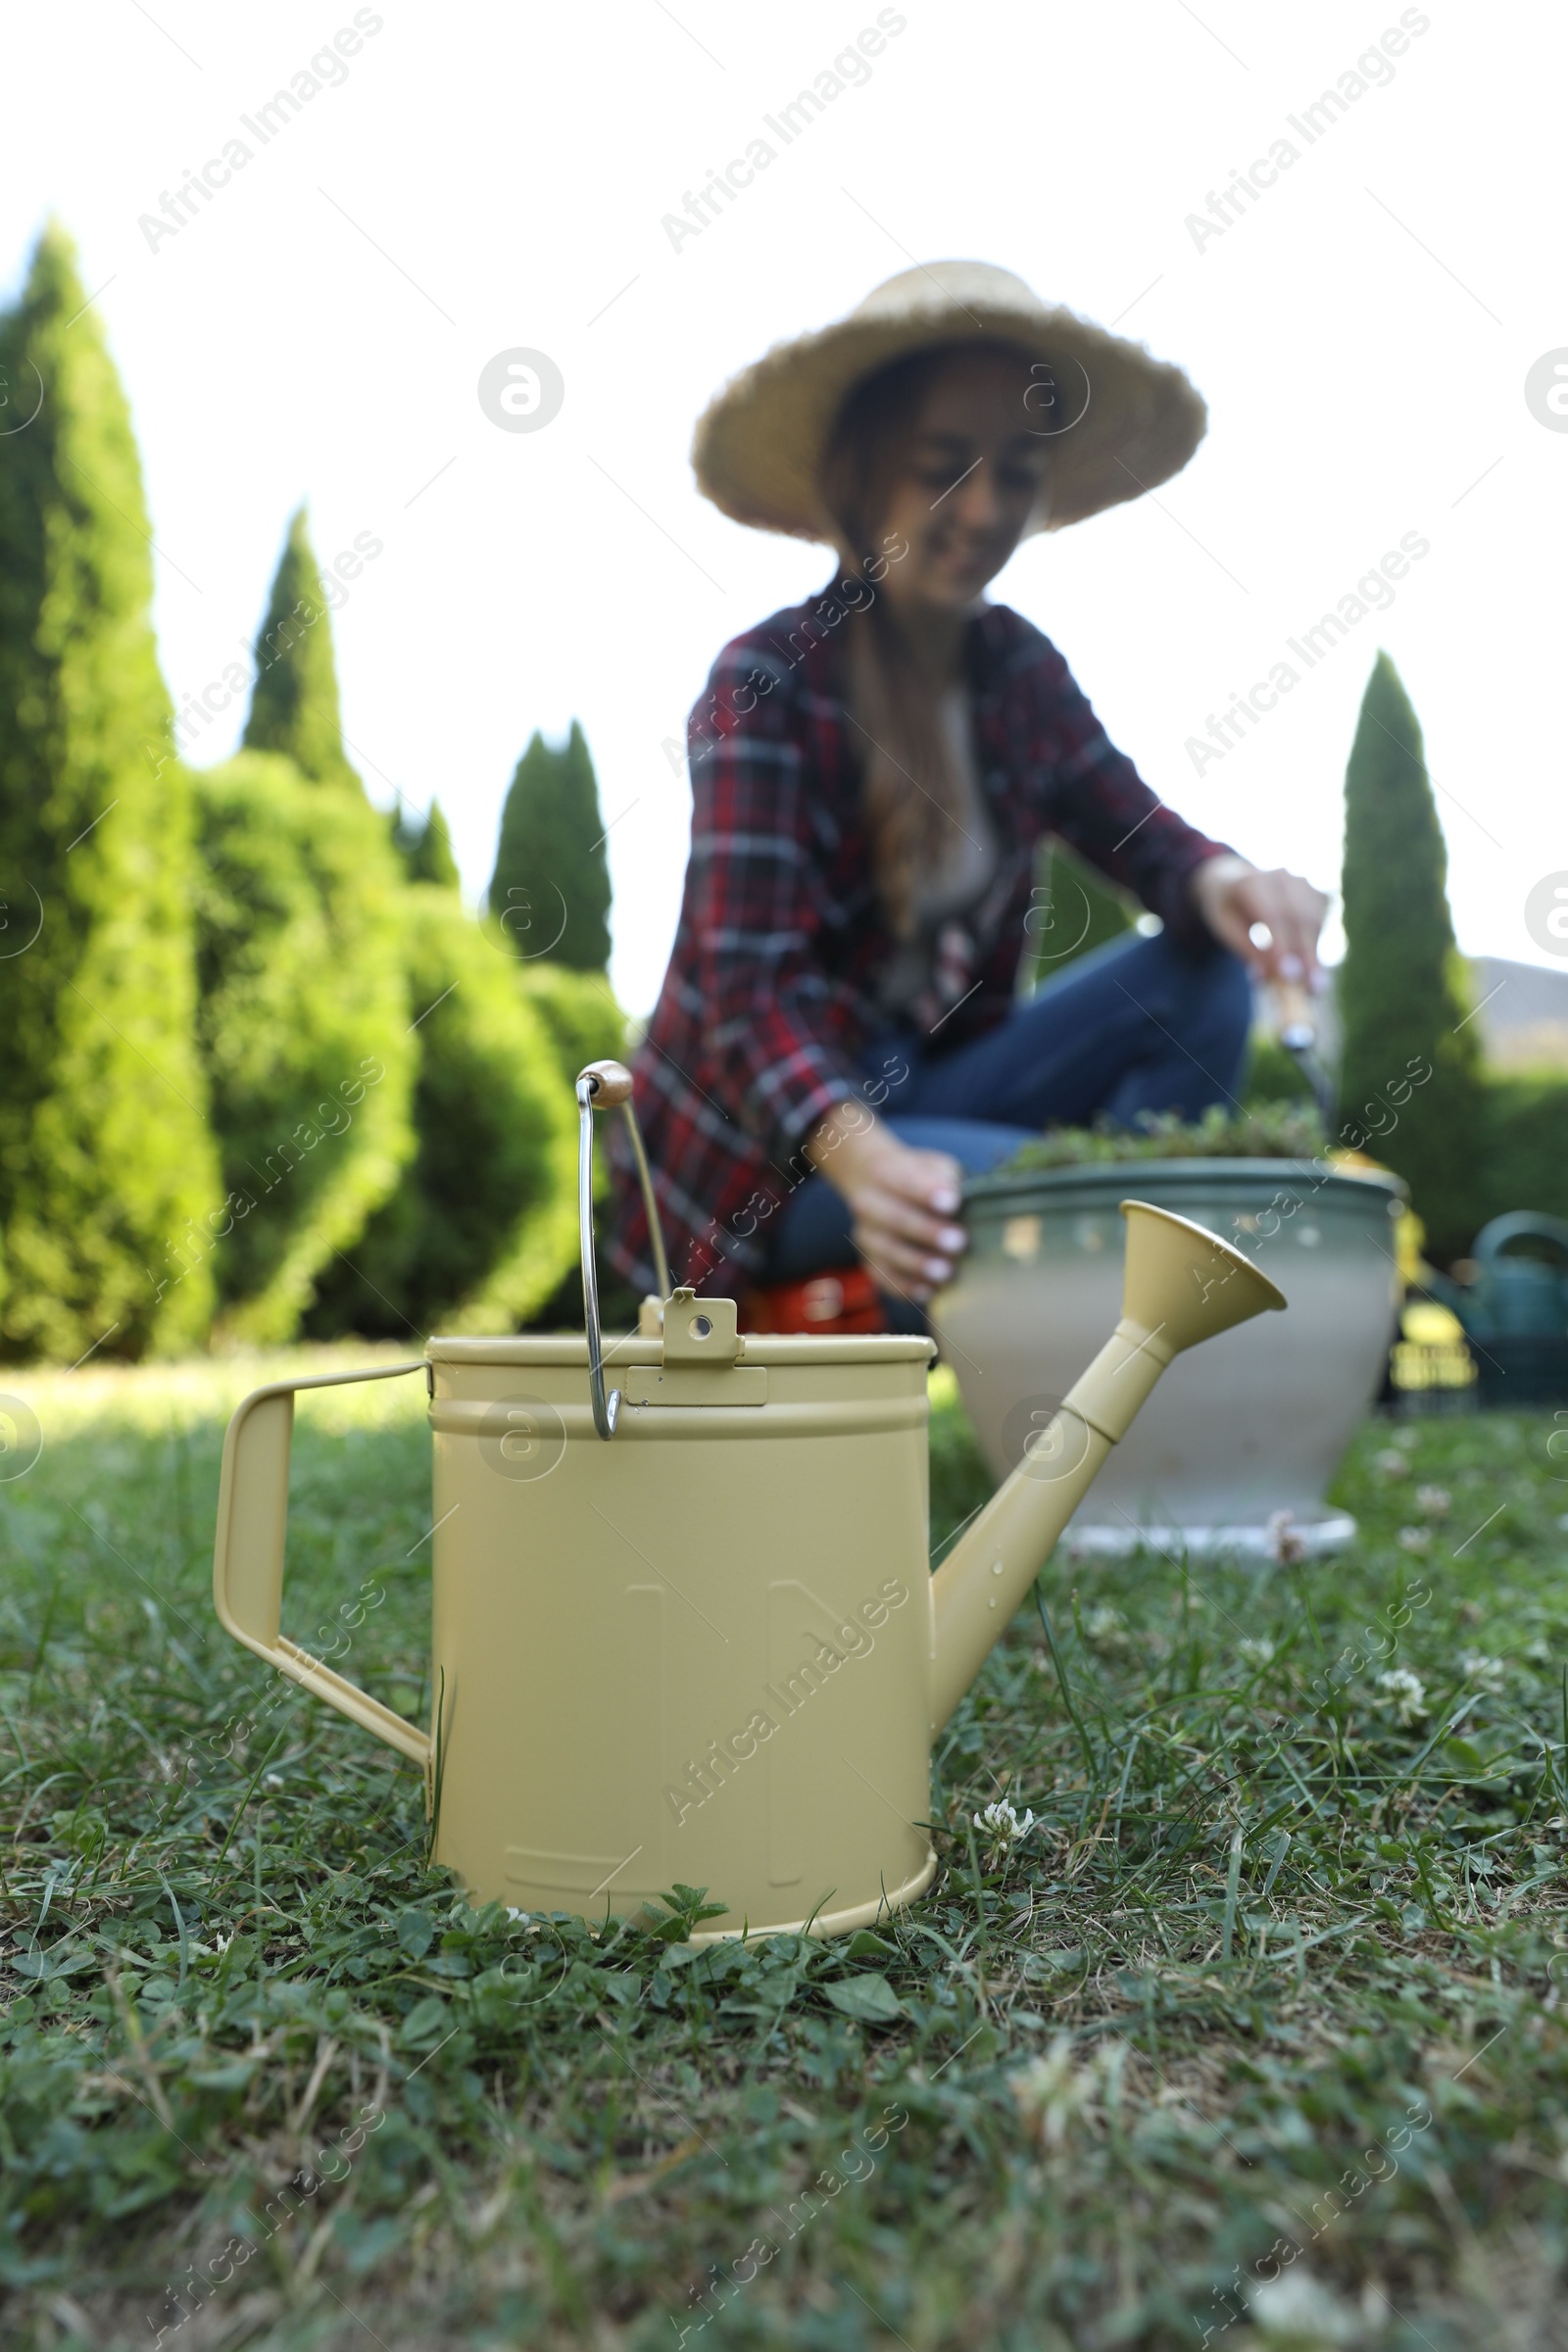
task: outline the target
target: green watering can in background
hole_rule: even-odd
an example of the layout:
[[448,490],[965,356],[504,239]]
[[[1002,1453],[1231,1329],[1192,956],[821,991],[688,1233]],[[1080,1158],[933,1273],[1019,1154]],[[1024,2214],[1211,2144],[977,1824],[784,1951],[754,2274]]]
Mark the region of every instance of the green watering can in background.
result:
[[1515,1407],[1568,1400],[1568,1222],[1539,1212],[1515,1211],[1496,1217],[1484,1227],[1473,1246],[1471,1281],[1432,1287],[1457,1314],[1476,1357],[1482,1405]]

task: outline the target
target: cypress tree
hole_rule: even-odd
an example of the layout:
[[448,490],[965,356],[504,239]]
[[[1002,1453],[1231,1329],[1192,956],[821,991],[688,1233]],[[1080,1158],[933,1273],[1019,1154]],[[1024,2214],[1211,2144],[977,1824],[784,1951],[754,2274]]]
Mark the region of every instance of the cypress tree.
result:
[[133,1355],[200,1341],[211,1308],[210,1236],[222,1216],[195,1041],[189,781],[178,759],[151,623],[152,570],[140,467],[122,387],[63,233],[52,227],[39,243],[21,304],[0,321],[0,381],[8,428],[0,473],[0,898],[7,902],[0,980],[0,1220],[5,1232],[8,1285],[0,1331],[7,1353]]
[[409,815],[400,800],[392,819],[392,838],[408,878],[454,890],[460,889],[460,875],[452,850],[449,826],[437,801],[433,800],[423,824]]
[[488,906],[523,960],[542,956],[581,971],[603,972],[609,961],[611,890],[604,827],[592,760],[580,725],[574,719],[565,745],[552,750],[536,730],[516,767],[504,808]]
[[[1393,662],[1381,652],[1368,681],[1347,771],[1343,901],[1347,951],[1338,983],[1342,1029],[1341,1118],[1367,1130],[1366,1152],[1406,1178],[1433,1255],[1446,1259],[1461,1253],[1474,1231],[1478,1153],[1486,1104],[1475,1027],[1466,1021],[1468,989],[1446,896],[1446,854],[1414,711]],[[1405,1083],[1429,1066],[1431,1076],[1405,1094]]]
[[256,676],[243,743],[245,748],[286,754],[305,777],[315,783],[343,784],[364,791],[344,752],[327,597],[310,540],[304,507],[293,514],[255,649]]

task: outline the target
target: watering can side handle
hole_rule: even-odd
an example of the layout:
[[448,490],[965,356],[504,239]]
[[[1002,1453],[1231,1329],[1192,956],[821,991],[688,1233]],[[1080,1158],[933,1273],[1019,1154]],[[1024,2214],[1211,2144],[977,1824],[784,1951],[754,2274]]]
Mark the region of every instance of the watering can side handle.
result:
[[288,1503],[288,1476],[295,1391],[408,1375],[428,1368],[421,1361],[271,1384],[254,1392],[236,1407],[224,1439],[214,1555],[215,1609],[224,1630],[261,1658],[428,1771],[433,1750],[428,1736],[279,1633]]

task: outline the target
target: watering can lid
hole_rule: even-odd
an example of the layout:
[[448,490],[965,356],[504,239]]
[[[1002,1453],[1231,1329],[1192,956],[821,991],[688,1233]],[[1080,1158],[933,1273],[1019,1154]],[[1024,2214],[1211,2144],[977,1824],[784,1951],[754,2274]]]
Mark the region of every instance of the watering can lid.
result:
[[[739,1362],[759,1366],[815,1365],[928,1361],[936,1352],[936,1343],[928,1338],[886,1335],[814,1336],[808,1335],[748,1335],[743,1338]],[[579,1334],[497,1337],[430,1337],[424,1353],[431,1362],[458,1364],[587,1366],[587,1338]],[[605,1365],[660,1364],[663,1357],[661,1340],[633,1334],[605,1345]]]

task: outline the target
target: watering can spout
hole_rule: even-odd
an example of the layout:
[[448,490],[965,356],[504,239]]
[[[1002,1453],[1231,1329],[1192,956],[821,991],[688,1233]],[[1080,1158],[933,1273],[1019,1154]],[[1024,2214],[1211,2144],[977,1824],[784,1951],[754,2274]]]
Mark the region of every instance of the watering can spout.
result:
[[1092,1481],[1176,1354],[1267,1309],[1284,1309],[1287,1299],[1249,1258],[1199,1225],[1147,1203],[1128,1200],[1120,1204],[1127,1226],[1122,1321],[1047,1424],[1029,1437],[1023,1460],[977,1518],[933,1580],[934,1658],[931,1687],[933,1732],[948,1719],[1006,1625]]

